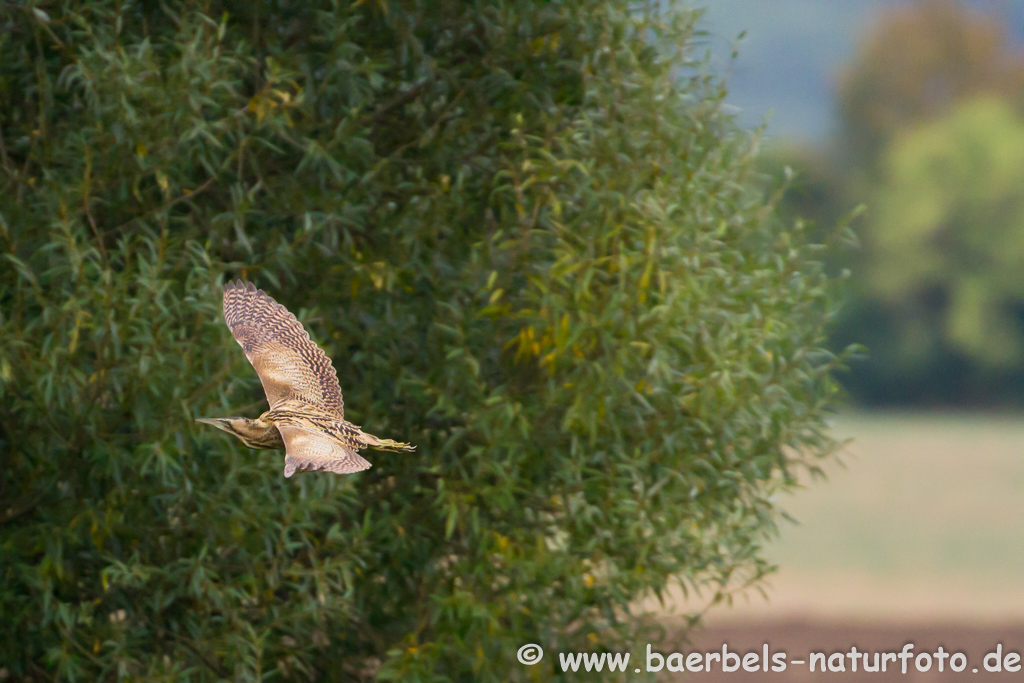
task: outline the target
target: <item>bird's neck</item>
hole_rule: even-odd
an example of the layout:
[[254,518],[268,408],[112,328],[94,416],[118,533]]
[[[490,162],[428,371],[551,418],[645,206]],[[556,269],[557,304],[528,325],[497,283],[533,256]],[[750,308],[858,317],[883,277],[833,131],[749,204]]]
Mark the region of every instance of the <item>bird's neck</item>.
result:
[[239,431],[239,437],[251,448],[261,448],[266,449],[283,448],[283,441],[276,427],[262,416],[254,420],[246,420],[244,426]]

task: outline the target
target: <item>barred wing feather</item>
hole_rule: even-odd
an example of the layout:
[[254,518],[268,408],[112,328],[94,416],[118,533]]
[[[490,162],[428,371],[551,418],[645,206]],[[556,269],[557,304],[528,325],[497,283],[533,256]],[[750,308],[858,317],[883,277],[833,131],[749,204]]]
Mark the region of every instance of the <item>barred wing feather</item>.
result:
[[298,470],[326,471],[341,474],[357,472],[370,468],[371,464],[354,451],[347,448],[337,441],[322,433],[314,432],[291,425],[280,425],[278,428],[285,442],[286,454],[284,476],[289,478]]
[[293,399],[303,401],[339,418],[344,418],[344,405],[336,371],[327,355],[310,338],[307,332],[293,314],[267,294],[250,283],[236,281],[225,285],[223,304],[225,320],[233,336],[258,374],[272,410],[284,401]]

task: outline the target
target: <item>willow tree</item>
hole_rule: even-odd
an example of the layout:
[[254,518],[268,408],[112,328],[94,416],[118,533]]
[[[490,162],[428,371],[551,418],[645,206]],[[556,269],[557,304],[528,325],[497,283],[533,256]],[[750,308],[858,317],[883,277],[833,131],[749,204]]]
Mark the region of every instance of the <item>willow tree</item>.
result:
[[[823,428],[836,360],[822,349],[831,284],[798,229],[778,222],[754,175],[755,139],[722,113],[723,87],[693,58],[695,13],[618,0],[546,2],[127,2],[0,3],[0,264],[0,667],[22,680],[348,680],[357,679],[505,681],[558,675],[555,655],[530,668],[515,661],[525,641],[556,650],[624,648],[645,628],[630,606],[676,581],[714,591],[764,574],[760,545],[778,515],[770,496],[832,446]],[[192,421],[197,415],[260,414],[262,389],[219,317],[220,286],[234,276],[254,281],[296,312],[336,363],[349,419],[418,444],[416,454],[383,453],[360,475],[281,477],[281,453],[253,451]]]

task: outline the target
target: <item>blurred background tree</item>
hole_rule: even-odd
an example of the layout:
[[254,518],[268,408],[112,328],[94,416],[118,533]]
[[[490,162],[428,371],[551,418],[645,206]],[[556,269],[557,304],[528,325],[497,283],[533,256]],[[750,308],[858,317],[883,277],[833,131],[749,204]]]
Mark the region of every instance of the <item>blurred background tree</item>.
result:
[[945,0],[927,0],[882,12],[838,82],[838,132],[826,145],[791,143],[774,147],[761,161],[768,178],[788,167],[797,175],[780,204],[788,219],[807,218],[816,237],[823,240],[837,220],[863,202],[867,208],[856,229],[862,248],[858,253],[838,255],[834,267],[853,271],[850,299],[832,333],[833,349],[860,342],[870,348],[870,359],[859,361],[841,378],[855,400],[863,405],[888,404],[945,405],[1018,404],[1024,394],[1024,272],[1020,255],[1024,240],[1023,151],[1024,57],[1005,40],[1004,28],[993,18]]
[[1022,356],[1020,321],[1024,308],[1024,196],[1024,120],[1001,99],[967,100],[945,116],[914,128],[890,147],[881,167],[882,179],[874,195],[876,206],[865,228],[865,239],[873,255],[864,276],[868,293],[896,309],[905,323],[899,332],[911,337],[901,349],[910,368],[932,352],[926,339],[968,357],[981,366],[1002,370],[1019,366]]
[[[870,170],[897,134],[924,121],[944,115],[962,99],[983,95],[991,95],[1017,100],[1024,85],[1024,62],[1007,44],[1004,27],[993,17],[967,10],[953,0],[925,0],[906,6],[885,11],[862,43],[859,52],[841,74],[838,85],[839,143],[850,165]],[[1015,102],[1018,109],[1024,104]]]
[[[838,358],[823,348],[832,299],[820,248],[778,218],[756,183],[757,140],[722,112],[723,86],[692,55],[695,14],[617,2],[137,2],[0,3],[0,250],[0,668],[18,680],[519,680],[556,677],[556,656],[529,670],[514,660],[518,646],[534,641],[553,651],[615,649],[648,639],[631,606],[679,579],[687,589],[754,582],[768,570],[760,545],[777,517],[773,494],[833,446],[824,424]],[[221,283],[236,276],[253,280],[298,314],[336,363],[349,419],[418,444],[417,454],[378,454],[372,470],[355,476],[281,476],[281,453],[252,451],[191,421],[198,415],[259,414],[264,402],[259,383],[219,318]]]

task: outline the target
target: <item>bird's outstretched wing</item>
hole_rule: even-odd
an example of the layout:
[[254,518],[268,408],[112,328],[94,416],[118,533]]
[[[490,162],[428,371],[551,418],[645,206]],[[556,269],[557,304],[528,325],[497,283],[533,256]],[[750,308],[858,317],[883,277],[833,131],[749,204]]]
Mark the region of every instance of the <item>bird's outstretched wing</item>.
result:
[[291,425],[278,425],[285,444],[286,454],[284,476],[289,478],[298,470],[326,471],[341,474],[357,472],[370,468],[371,464],[357,453],[324,434],[310,431]]
[[259,375],[271,409],[288,399],[298,399],[343,419],[343,400],[335,369],[326,354],[311,339],[296,317],[271,297],[251,284],[239,280],[225,285],[223,304],[225,320],[232,334]]

